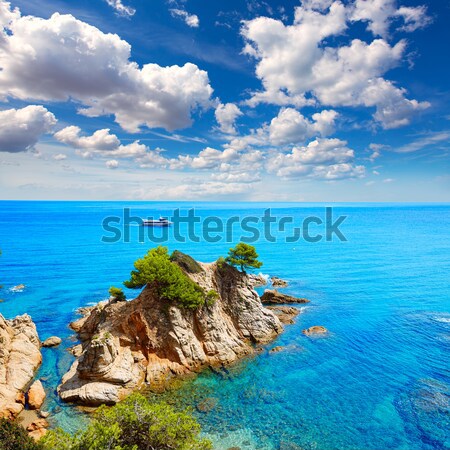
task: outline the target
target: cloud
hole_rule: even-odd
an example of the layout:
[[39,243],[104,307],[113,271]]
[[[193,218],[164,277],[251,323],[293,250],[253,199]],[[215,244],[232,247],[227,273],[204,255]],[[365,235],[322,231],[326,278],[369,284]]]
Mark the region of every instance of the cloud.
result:
[[359,39],[354,39],[347,45],[332,47],[326,45],[327,38],[343,34],[349,26],[349,9],[338,1],[326,2],[309,1],[295,9],[295,17],[293,25],[286,25],[280,21],[265,17],[260,17],[244,23],[241,32],[246,42],[243,52],[257,60],[256,74],[263,84],[263,91],[254,93],[248,103],[251,107],[262,102],[271,104],[300,106],[320,104],[335,107],[354,107],[363,106],[375,108],[374,118],[385,128],[394,128],[408,124],[415,113],[429,107],[429,103],[406,98],[406,91],[383,78],[384,74],[401,63],[406,50],[406,41],[402,40],[391,46],[385,39],[375,39],[369,44]]
[[295,147],[288,153],[279,153],[268,159],[266,166],[268,171],[284,178],[310,177],[328,180],[334,180],[348,178],[355,178],[364,176],[365,172],[364,166],[357,166],[353,165],[354,155],[354,151],[347,147],[347,142],[336,139],[316,139],[308,144],[307,146]]
[[385,37],[389,37],[389,29],[396,19],[401,19],[404,24],[398,27],[400,31],[412,32],[420,28],[424,28],[431,23],[431,19],[427,14],[427,10],[425,6],[409,7],[403,7],[397,8],[397,0],[356,0],[351,15],[351,20],[356,21],[364,21],[368,22],[367,29],[375,35]]
[[57,161],[65,160],[67,157],[67,155],[60,153],[53,155],[53,159]]
[[223,133],[232,135],[237,133],[235,126],[235,122],[237,118],[243,115],[242,111],[235,104],[231,103],[224,104],[220,103],[217,107],[215,111],[215,117],[220,129]]
[[195,28],[199,27],[200,22],[198,16],[194,14],[189,14],[186,10],[182,9],[174,8],[169,10],[173,18],[180,18],[190,27]]
[[337,111],[329,110],[325,110],[319,113],[312,114],[312,122],[306,118],[299,112],[292,108],[282,108],[279,113],[271,122],[269,128],[269,138],[271,143],[275,145],[283,145],[291,143],[295,144],[304,142],[307,139],[319,135],[323,137],[329,135],[334,132],[335,125],[335,121],[338,115]]
[[120,144],[120,142],[116,135],[110,134],[110,129],[104,129],[95,131],[92,136],[82,137],[80,136],[81,130],[78,126],[69,126],[55,133],[54,137],[59,141],[78,149],[112,150],[117,148]]
[[41,135],[49,133],[57,122],[55,116],[44,107],[35,105],[30,105],[21,109],[11,109],[0,111],[0,151],[14,153],[30,150],[38,141]]
[[119,162],[116,160],[107,160],[105,164],[108,169],[115,169],[119,167]]
[[115,10],[117,15],[126,17],[130,17],[134,15],[136,11],[134,8],[127,6],[124,5],[121,0],[106,0],[107,4],[113,8]]
[[388,146],[381,144],[371,143],[369,146],[370,150],[372,150],[372,153],[369,158],[370,161],[373,162],[378,158],[381,156],[381,151],[384,149],[388,148]]
[[210,97],[212,92],[207,73],[191,63],[180,66],[162,67],[156,64],[146,64],[140,68],[137,63],[130,61],[131,46],[115,34],[105,34],[97,28],[68,15],[54,14],[47,20],[32,16],[23,17],[5,9],[5,2],[0,0],[2,15],[1,24],[6,28],[0,35],[0,100],[10,97],[23,100],[38,99],[45,101],[65,101],[73,99],[81,104],[80,113],[90,117],[114,115],[116,122],[129,132],[138,132],[141,126],[171,130],[189,127],[192,122],[192,113],[198,109],[208,109],[211,105]]
[[410,143],[392,150],[397,153],[409,153],[416,152],[422,150],[426,148],[432,147],[445,142],[450,143],[450,132],[444,131],[436,132],[417,139]]

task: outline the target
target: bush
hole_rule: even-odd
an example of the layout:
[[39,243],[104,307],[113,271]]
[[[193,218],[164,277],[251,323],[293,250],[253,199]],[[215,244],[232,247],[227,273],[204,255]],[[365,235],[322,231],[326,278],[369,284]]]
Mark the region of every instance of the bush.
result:
[[149,284],[155,287],[159,296],[164,300],[176,302],[181,306],[187,308],[194,309],[204,304],[205,300],[205,295],[201,287],[189,278],[176,263],[172,262],[169,257],[167,247],[160,246],[151,250],[142,258],[137,260],[134,264],[136,270],[132,271],[130,280],[123,282],[127,288],[141,288]]
[[258,255],[254,246],[245,243],[239,242],[235,248],[230,248],[229,253],[226,259],[225,258],[226,262],[233,266],[238,267],[245,273],[245,269],[249,268],[251,269],[255,268],[259,268],[263,265],[262,262],[258,261]]
[[0,419],[0,450],[43,450],[42,444],[36,442],[31,438],[23,427],[16,423],[5,419]]
[[112,286],[113,287],[110,287],[109,292],[110,296],[114,299],[112,300],[116,302],[126,301],[126,296],[121,288],[119,288]]
[[177,250],[176,250],[171,254],[170,259],[171,261],[176,263],[183,269],[188,273],[196,274],[197,273],[201,273],[203,270],[199,263],[192,258],[192,257]]
[[212,306],[219,297],[219,296],[218,292],[214,290],[209,290],[206,296],[206,300],[205,301],[207,306]]
[[101,450],[107,449],[122,450],[212,450],[211,442],[200,437],[200,426],[188,411],[178,412],[172,407],[164,403],[151,403],[140,394],[134,394],[127,399],[112,407],[102,406],[96,412],[92,421],[83,433],[73,438],[61,431],[49,432],[42,441],[48,450]]

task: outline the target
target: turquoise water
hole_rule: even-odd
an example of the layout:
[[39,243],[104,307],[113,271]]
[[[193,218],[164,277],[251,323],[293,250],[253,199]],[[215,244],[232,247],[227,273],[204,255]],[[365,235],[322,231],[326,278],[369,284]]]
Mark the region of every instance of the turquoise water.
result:
[[[255,245],[263,261],[262,273],[280,276],[290,282],[287,293],[308,297],[312,303],[304,308],[296,323],[258,356],[220,373],[206,372],[174,394],[178,403],[193,405],[211,396],[217,404],[208,414],[196,413],[206,433],[212,437],[218,450],[238,446],[242,449],[277,449],[354,450],[399,449],[450,449],[450,276],[450,205],[344,205],[334,207],[334,215],[344,214],[349,216],[341,227],[348,241],[284,243],[279,232],[277,242],[269,243],[262,239]],[[41,339],[57,334],[65,340],[59,349],[43,349],[44,361],[40,374],[49,393],[46,407],[53,412],[53,421],[72,431],[85,419],[76,409],[58,402],[55,392],[56,385],[73,360],[65,348],[74,344],[67,324],[76,317],[76,308],[105,299],[110,285],[118,285],[128,277],[133,262],[153,244],[136,242],[138,227],[132,229],[132,243],[101,243],[103,217],[120,213],[124,206],[130,206],[136,215],[170,215],[179,203],[0,202],[0,280],[4,287],[0,292],[0,312],[8,318],[27,312],[35,319]],[[309,215],[324,217],[324,205],[203,204],[182,204],[183,209],[194,206],[201,217],[212,215],[225,219],[235,215],[260,215],[270,205],[277,216],[293,216],[297,222]],[[226,253],[231,244],[224,242],[175,243],[172,239],[168,244],[170,250],[177,248],[202,261],[211,261]],[[330,331],[329,337],[311,339],[302,335],[300,330],[313,325],[325,325]],[[10,287],[22,283],[26,285],[24,292],[10,292]],[[282,352],[269,354],[268,349],[277,345],[286,346]]]

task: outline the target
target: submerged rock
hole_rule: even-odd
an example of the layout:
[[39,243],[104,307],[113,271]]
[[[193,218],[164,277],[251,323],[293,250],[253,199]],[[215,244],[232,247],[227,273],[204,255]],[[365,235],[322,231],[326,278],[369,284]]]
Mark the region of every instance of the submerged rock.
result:
[[22,292],[25,288],[26,286],[24,284],[20,284],[15,286],[10,289],[11,292]]
[[313,326],[309,328],[303,330],[302,333],[308,336],[313,335],[324,334],[328,333],[328,330],[323,326]]
[[[263,306],[247,275],[226,264],[204,264],[195,262],[201,269],[192,271],[193,264],[189,264],[190,270],[184,269],[186,274],[206,292],[213,290],[219,294],[214,303],[194,310],[184,309],[173,303],[169,303],[159,298],[154,288],[148,285],[137,298],[131,301],[112,304],[101,304],[88,311],[87,315],[71,327],[77,331],[82,344],[81,354],[64,377],[58,390],[62,400],[90,405],[115,403],[145,382],[155,389],[160,388],[172,377],[195,373],[205,367],[226,365],[255,352],[254,343],[268,343],[284,329],[274,313]],[[187,260],[183,257],[182,269]]]
[[4,417],[12,419],[16,417],[24,408],[24,393],[27,387],[33,378],[36,370],[40,365],[42,361],[40,349],[40,342],[35,325],[29,315],[19,316],[11,320],[6,320],[0,313],[0,417]]
[[47,338],[42,344],[43,347],[55,347],[61,344],[62,340],[61,338],[54,336]]
[[261,300],[263,304],[276,304],[297,303],[309,303],[310,301],[304,298],[299,298],[284,294],[276,290],[265,290],[262,296],[261,295]]

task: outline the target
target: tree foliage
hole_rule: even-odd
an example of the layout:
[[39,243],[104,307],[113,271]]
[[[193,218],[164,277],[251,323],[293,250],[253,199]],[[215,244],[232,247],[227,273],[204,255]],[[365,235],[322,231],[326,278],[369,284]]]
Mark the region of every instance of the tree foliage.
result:
[[111,288],[110,286],[109,293],[111,297],[112,297],[114,301],[118,302],[122,301],[126,301],[126,296],[123,291],[123,289],[112,286]]
[[204,304],[205,300],[205,295],[201,287],[191,280],[176,263],[171,261],[166,247],[160,246],[149,251],[144,257],[137,260],[134,264],[135,269],[131,273],[130,280],[123,282],[127,288],[141,288],[149,284],[155,287],[159,296],[164,300],[176,302],[183,307],[194,309]]
[[43,448],[41,444],[36,442],[31,438],[23,427],[16,423],[5,419],[0,419],[0,450],[42,450]]
[[113,407],[102,406],[96,412],[93,419],[85,431],[74,438],[59,430],[48,432],[43,441],[46,450],[103,450],[107,449],[124,450],[212,450],[212,445],[209,441],[200,437],[200,426],[188,411],[178,412],[172,407],[165,403],[152,403],[140,394],[134,394]]
[[240,268],[242,272],[245,272],[245,269],[250,269],[259,268],[264,264],[258,260],[258,255],[254,246],[241,242],[234,247],[235,248],[230,248],[228,255],[225,261],[231,265]]

